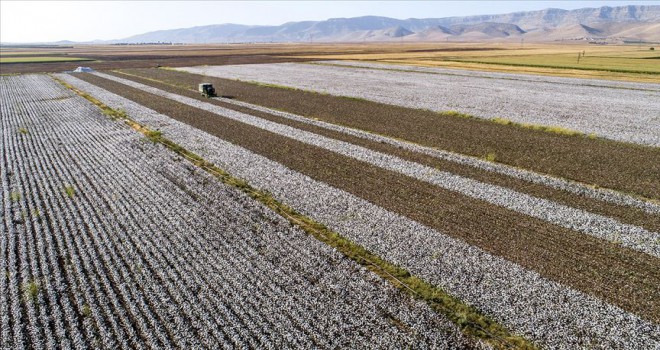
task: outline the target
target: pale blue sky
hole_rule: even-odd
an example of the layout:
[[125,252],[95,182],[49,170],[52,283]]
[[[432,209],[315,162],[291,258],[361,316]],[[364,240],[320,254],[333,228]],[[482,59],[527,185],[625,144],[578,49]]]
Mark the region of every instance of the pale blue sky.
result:
[[634,4],[645,5],[660,4],[660,1],[358,1],[263,1],[259,2],[205,1],[48,1],[20,1],[0,0],[0,42],[43,42],[63,40],[80,41],[118,39],[150,31],[225,23],[276,25],[291,21],[318,20],[340,17],[352,17],[368,15],[384,16],[402,19],[411,18],[427,18],[504,13],[552,8],[573,9],[585,7],[618,6]]

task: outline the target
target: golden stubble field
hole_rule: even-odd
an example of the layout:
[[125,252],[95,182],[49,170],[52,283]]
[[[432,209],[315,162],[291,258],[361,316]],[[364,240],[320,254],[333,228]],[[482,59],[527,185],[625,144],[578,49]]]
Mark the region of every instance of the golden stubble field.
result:
[[[169,66],[214,64],[213,58],[218,58],[217,64],[232,64],[241,63],[241,57],[245,58],[245,63],[257,63],[263,58],[271,58],[263,61],[282,60],[358,60],[394,64],[532,74],[645,82],[660,82],[660,47],[651,50],[650,44],[608,45],[598,45],[583,43],[461,43],[442,42],[404,43],[284,43],[248,44],[166,45],[89,45],[39,48],[31,47],[20,48],[4,47],[0,49],[0,62],[14,65],[10,70],[8,66],[3,67],[3,73],[12,73],[21,68],[16,65],[31,64],[29,71],[38,71],[41,64],[46,64],[58,58],[65,62],[77,58],[92,60],[86,64],[102,69],[125,68],[129,66],[146,66],[150,63]],[[44,71],[57,71],[59,66],[44,66]]]
[[360,60],[373,61],[383,63],[489,71],[501,72],[550,75],[572,77],[645,82],[660,82],[660,53],[657,48],[647,45],[608,45],[551,43],[425,43],[415,45],[409,44],[399,45],[399,51],[392,51],[393,44],[382,45],[383,52],[376,52],[372,47],[371,52],[321,55],[308,56],[308,58],[325,59]]

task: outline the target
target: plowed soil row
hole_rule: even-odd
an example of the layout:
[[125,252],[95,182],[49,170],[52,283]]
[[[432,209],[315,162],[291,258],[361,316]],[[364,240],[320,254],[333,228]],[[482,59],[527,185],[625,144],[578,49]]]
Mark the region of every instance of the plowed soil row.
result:
[[[70,71],[81,65],[88,66],[96,70],[102,70],[128,68],[145,68],[154,67],[158,65],[164,65],[174,67],[183,67],[193,65],[228,65],[235,64],[268,63],[307,61],[312,59],[305,58],[262,55],[235,55],[213,56],[185,56],[181,57],[173,56],[166,56],[147,55],[139,57],[125,56],[112,57],[108,58],[104,57],[99,61],[71,62],[22,63],[8,64],[0,64],[0,74],[33,73]],[[89,58],[95,58],[88,55],[80,55]]]
[[162,69],[139,69],[126,72],[194,89],[201,81],[213,83],[219,95],[230,96],[235,99],[359,129],[414,142],[422,145],[479,157],[494,153],[499,162],[551,175],[656,199],[660,199],[660,183],[657,176],[660,171],[660,149],[601,139],[593,139],[582,136],[568,136],[495,123],[475,118],[463,118],[362,100],[346,98],[272,86],[267,86]]
[[164,114],[283,164],[288,167],[372,202],[382,207],[405,216],[517,263],[546,277],[600,298],[655,322],[660,321],[660,289],[660,259],[554,225],[434,186],[411,178],[278,135],[198,109],[95,76],[84,74],[80,78]]
[[109,73],[122,78],[132,80],[167,91],[214,104],[282,124],[291,126],[325,136],[359,145],[377,151],[393,155],[408,160],[491,184],[506,187],[538,197],[552,200],[573,207],[615,218],[623,222],[643,227],[652,231],[660,231],[660,215],[650,214],[642,210],[618,205],[533,183],[501,174],[479,169],[471,166],[444,160],[391,145],[369,140],[335,131],[243,107],[213,99],[206,98],[186,87],[176,87],[171,85],[120,73]]

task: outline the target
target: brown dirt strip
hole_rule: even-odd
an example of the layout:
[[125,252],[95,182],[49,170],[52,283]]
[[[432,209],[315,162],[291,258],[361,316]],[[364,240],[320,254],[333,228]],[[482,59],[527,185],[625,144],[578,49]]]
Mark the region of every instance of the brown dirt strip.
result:
[[660,259],[589,236],[569,230],[468,197],[377,167],[304,143],[151,94],[96,76],[84,74],[78,77],[162,113],[301,172],[315,179],[344,190],[375,204],[451,235],[494,254],[515,262],[548,278],[593,295],[654,322],[660,321]]
[[[308,58],[300,58],[292,56],[285,57],[281,57],[266,55],[236,55],[214,56],[185,56],[181,57],[171,56],[158,56],[154,55],[135,58],[131,56],[103,58],[99,61],[57,62],[27,63],[4,63],[0,64],[0,74],[38,73],[55,72],[60,72],[73,70],[79,66],[87,66],[97,70],[103,70],[127,68],[152,68],[158,65],[164,65],[174,67],[183,67],[193,65],[223,65],[290,62],[299,62],[313,60]],[[94,58],[94,57],[86,55],[75,56],[77,57]]]
[[494,153],[498,162],[538,172],[660,200],[660,149],[601,139],[592,139],[582,136],[569,136],[499,124],[476,118],[465,118],[443,115],[438,113],[389,105],[363,100],[340,97],[298,90],[267,86],[161,69],[128,70],[128,72],[178,85],[193,86],[203,81],[213,83],[219,95],[231,96],[235,99],[333,123],[410,141],[423,145],[479,157]]
[[620,206],[615,204],[555,189],[539,184],[535,184],[508,176],[437,158],[375,141],[368,140],[289,119],[212,99],[207,99],[196,92],[184,87],[175,87],[171,85],[120,73],[108,72],[111,74],[125,79],[129,79],[167,91],[214,104],[265,119],[332,138],[348,142],[432,167],[491,184],[510,188],[520,192],[555,201],[572,207],[615,218],[622,222],[639,226],[655,232],[660,232],[660,215],[653,215],[639,209]]

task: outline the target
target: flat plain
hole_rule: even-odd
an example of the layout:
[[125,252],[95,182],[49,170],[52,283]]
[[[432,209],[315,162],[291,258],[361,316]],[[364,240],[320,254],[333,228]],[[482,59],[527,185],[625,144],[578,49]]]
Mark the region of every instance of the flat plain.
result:
[[[0,261],[1,348],[521,348],[610,348],[635,349],[660,347],[660,158],[657,101],[660,84],[645,82],[649,73],[617,72],[626,79],[604,80],[435,67],[376,59],[365,63],[368,55],[431,55],[477,55],[469,44],[344,45],[183,46],[61,48],[77,57],[106,57],[94,73],[16,74],[64,67],[50,63],[9,64],[13,75],[0,77],[2,189]],[[213,82],[219,95],[208,99],[195,90],[200,82]],[[322,53],[336,59],[309,62]],[[362,55],[359,61],[342,60],[353,53]],[[494,50],[484,50],[483,61],[492,59]]]

